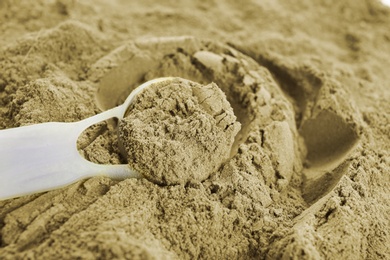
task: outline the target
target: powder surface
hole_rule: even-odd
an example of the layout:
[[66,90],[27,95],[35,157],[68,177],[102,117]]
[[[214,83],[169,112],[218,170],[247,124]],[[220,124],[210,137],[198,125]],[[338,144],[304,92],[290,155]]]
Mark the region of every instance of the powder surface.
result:
[[[175,185],[159,185],[157,181],[147,178],[118,181],[102,176],[93,177],[54,191],[0,201],[0,259],[319,259],[390,259],[390,206],[388,202],[390,194],[390,106],[389,75],[390,59],[390,9],[375,0],[340,0],[184,1],[107,1],[99,0],[17,1],[3,0],[0,6],[0,129],[51,121],[78,121],[120,104],[135,87],[153,78],[167,76],[184,78],[203,88],[215,83],[228,100],[241,127],[225,161],[205,161],[213,170],[195,172],[193,176],[207,176],[195,181],[188,171],[180,169],[176,174],[187,177],[189,182]],[[97,124],[85,131],[78,140],[79,153],[92,162],[104,164],[128,164],[118,143],[117,126],[110,121]],[[151,138],[162,133],[159,123],[144,136]],[[194,106],[207,116],[203,106]],[[160,136],[156,143],[170,139]],[[135,122],[126,118],[122,123]]]
[[178,78],[155,84],[138,94],[129,108],[129,111],[124,120],[119,123],[119,137],[128,156],[129,165],[148,179],[161,185],[183,184],[194,181],[202,181],[208,178],[211,173],[217,170],[220,166],[229,156],[234,139],[240,128],[232,109],[223,92],[214,83],[204,86]]

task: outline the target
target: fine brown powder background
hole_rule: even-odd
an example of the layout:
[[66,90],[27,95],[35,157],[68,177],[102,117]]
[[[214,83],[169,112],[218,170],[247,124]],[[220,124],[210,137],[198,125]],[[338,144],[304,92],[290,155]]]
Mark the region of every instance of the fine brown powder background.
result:
[[[146,178],[117,181],[104,176],[96,176],[53,191],[0,201],[0,259],[343,259],[390,259],[390,161],[389,157],[390,139],[390,9],[376,0],[224,1],[88,1],[9,1],[0,1],[0,130],[45,122],[75,122],[121,104],[132,90],[147,80],[169,76],[190,80],[199,91],[197,95],[188,95],[189,86],[176,84],[170,101],[163,95],[161,86],[155,93],[146,92],[123,121],[110,120],[90,127],[78,138],[79,155],[98,164],[127,164],[137,168],[141,158],[147,167],[141,167]],[[188,159],[182,151],[171,157],[176,137],[183,141],[181,149],[198,154],[188,170],[180,161]],[[158,100],[176,103],[171,107],[158,106]],[[217,120],[220,111],[225,113],[224,121]],[[208,100],[205,105],[199,100],[202,94]],[[163,171],[153,172],[156,162]],[[197,111],[196,117],[184,111]],[[179,123],[186,121],[193,129]],[[188,110],[190,100],[195,107]],[[152,161],[161,158],[168,161]]]

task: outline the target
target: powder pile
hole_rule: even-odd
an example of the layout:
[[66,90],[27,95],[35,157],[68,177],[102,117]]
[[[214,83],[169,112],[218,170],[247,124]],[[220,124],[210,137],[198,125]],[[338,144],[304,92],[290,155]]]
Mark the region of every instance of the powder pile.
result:
[[183,184],[193,181],[202,181],[208,178],[211,173],[217,170],[228,157],[236,135],[240,128],[232,109],[223,92],[214,83],[204,86],[191,82],[179,79],[174,79],[155,84],[138,94],[129,108],[129,113],[119,124],[119,137],[128,156],[129,165],[149,180],[162,185]]
[[[144,93],[120,125],[120,131],[110,122],[101,122],[86,130],[77,141],[80,154],[92,162],[104,164],[130,164],[141,171],[147,178],[116,181],[103,176],[90,178],[61,189],[0,202],[0,259],[358,259],[390,259],[390,207],[388,202],[390,193],[390,138],[389,125],[390,9],[376,0],[224,1],[116,1],[23,1],[0,1],[0,129],[50,121],[78,121],[120,104],[134,88],[151,79],[167,76],[180,77],[176,82]],[[176,146],[201,155],[201,164],[185,160],[183,154],[167,154]],[[229,117],[219,122],[214,112],[222,108]],[[164,89],[169,92],[171,88],[180,90],[165,98],[156,96]],[[170,167],[151,157],[153,153],[171,163]],[[203,94],[221,102],[200,101]],[[200,122],[194,128],[182,127],[188,122]],[[188,130],[199,131],[199,135],[189,134]],[[215,142],[201,142],[211,137]],[[220,152],[211,153],[212,146]]]

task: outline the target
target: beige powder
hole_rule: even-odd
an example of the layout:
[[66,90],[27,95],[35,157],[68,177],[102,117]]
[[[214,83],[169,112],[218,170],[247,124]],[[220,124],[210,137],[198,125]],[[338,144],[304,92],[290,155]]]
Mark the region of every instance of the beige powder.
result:
[[[159,185],[146,178],[114,181],[103,176],[81,181],[62,189],[0,202],[0,259],[125,259],[387,259],[390,255],[389,184],[390,113],[389,98],[390,9],[373,0],[343,1],[302,0],[298,1],[181,1],[173,4],[168,1],[74,1],[60,0],[29,3],[21,1],[0,1],[0,44],[0,129],[48,121],[77,121],[122,103],[133,88],[150,79],[163,76],[173,76],[192,80],[193,86],[208,87],[213,81],[224,94],[242,127],[235,138],[227,160],[206,161],[213,170],[189,172],[180,170],[175,173],[188,178],[189,182],[177,185]],[[79,152],[90,161],[107,164],[127,163],[120,152],[116,126],[111,122],[102,122],[83,132],[78,141]],[[157,116],[155,126],[132,128],[139,131],[150,129],[161,135]],[[148,109],[141,109],[137,112],[145,123],[150,119],[141,116]],[[193,106],[207,116],[203,106]],[[122,138],[125,147],[130,139]],[[204,176],[195,182],[193,176]],[[165,172],[160,176],[175,177]],[[158,138],[157,143],[168,139]]]
[[206,180],[212,172],[217,170],[228,157],[236,135],[240,128],[232,109],[223,92],[214,84],[204,86],[177,78],[153,85],[137,95],[130,107],[126,118],[119,123],[119,137],[128,156],[129,165],[149,180],[162,185],[183,184],[189,182]]

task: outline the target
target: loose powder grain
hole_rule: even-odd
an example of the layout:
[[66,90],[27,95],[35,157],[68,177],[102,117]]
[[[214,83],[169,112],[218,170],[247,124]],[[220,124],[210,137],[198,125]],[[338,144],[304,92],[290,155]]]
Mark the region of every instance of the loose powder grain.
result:
[[223,92],[213,83],[206,86],[177,78],[152,85],[137,95],[130,107],[127,116],[119,124],[119,137],[126,152],[130,167],[136,170],[149,180],[162,185],[183,184],[193,181],[203,181],[213,172],[217,170],[228,157],[236,135],[240,128],[232,109]]

